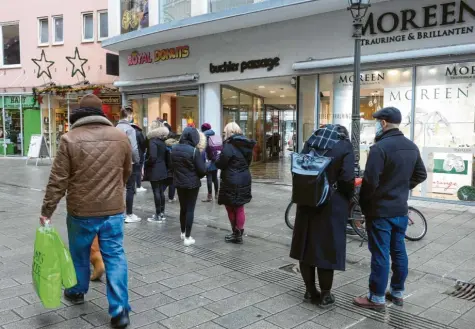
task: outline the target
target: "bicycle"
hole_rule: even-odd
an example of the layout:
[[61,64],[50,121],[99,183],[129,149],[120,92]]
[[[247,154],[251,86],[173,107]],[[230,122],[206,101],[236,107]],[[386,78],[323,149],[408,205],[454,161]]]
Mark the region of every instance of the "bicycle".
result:
[[[349,211],[349,216],[347,228],[347,232],[351,230],[364,240],[367,241],[367,236],[365,223],[365,218],[361,211],[358,198],[359,192],[362,182],[362,178],[355,178],[355,195],[350,202]],[[420,211],[413,207],[409,206],[408,216],[409,220],[405,238],[410,241],[419,241],[427,234],[427,221],[424,215]],[[293,231],[296,212],[296,208],[294,203],[290,202],[285,213],[285,221],[288,227]]]

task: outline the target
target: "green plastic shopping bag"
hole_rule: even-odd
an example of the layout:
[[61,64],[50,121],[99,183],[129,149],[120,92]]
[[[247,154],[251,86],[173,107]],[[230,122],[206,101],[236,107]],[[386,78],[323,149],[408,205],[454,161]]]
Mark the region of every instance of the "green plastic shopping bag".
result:
[[65,246],[60,236],[56,232],[56,249],[58,253],[60,258],[61,272],[61,277],[62,285],[66,288],[70,288],[74,287],[77,283],[77,278],[73,262],[69,250]]
[[37,229],[34,250],[32,272],[33,284],[36,292],[45,308],[58,308],[61,304],[61,261],[57,250],[58,242],[56,230],[52,227],[46,226]]

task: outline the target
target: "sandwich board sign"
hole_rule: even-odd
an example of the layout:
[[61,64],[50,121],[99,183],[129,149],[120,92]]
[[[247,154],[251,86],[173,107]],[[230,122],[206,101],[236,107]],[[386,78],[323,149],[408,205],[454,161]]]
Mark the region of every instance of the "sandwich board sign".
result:
[[51,162],[51,159],[49,149],[45,139],[43,135],[32,135],[31,137],[27,158],[27,164],[30,159],[35,158],[36,158],[36,167],[38,164],[38,160],[44,158],[49,158]]

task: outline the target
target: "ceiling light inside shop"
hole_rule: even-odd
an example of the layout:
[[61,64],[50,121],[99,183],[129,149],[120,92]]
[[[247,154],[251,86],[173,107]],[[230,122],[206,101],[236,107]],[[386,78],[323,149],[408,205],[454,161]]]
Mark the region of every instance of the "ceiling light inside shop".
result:
[[257,88],[261,89],[265,89],[265,86],[262,85]]
[[403,72],[403,75],[407,77],[408,76],[412,73],[411,72],[410,70],[407,70]]
[[429,68],[429,73],[432,74],[436,74],[437,72],[437,68],[431,68],[430,70]]
[[276,91],[272,90],[269,92],[272,94],[276,93]]
[[399,70],[391,70],[387,73],[389,73],[389,75],[394,76],[398,75],[400,72]]
[[381,74],[381,72],[379,71],[374,71],[374,74],[377,75]]
[[235,99],[239,97],[236,95],[231,96],[232,99]]
[[285,98],[285,95],[280,95],[281,98]]

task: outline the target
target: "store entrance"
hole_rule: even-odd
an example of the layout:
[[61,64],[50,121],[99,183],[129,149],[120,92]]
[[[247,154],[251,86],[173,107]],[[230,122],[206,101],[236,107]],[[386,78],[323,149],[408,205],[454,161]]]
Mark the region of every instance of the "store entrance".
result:
[[294,150],[297,132],[296,89],[292,82],[292,77],[277,77],[279,78],[236,81],[222,86],[223,126],[230,122],[236,122],[241,128],[245,136],[256,141],[253,159],[254,163],[265,162],[280,162],[289,156],[290,152]]

